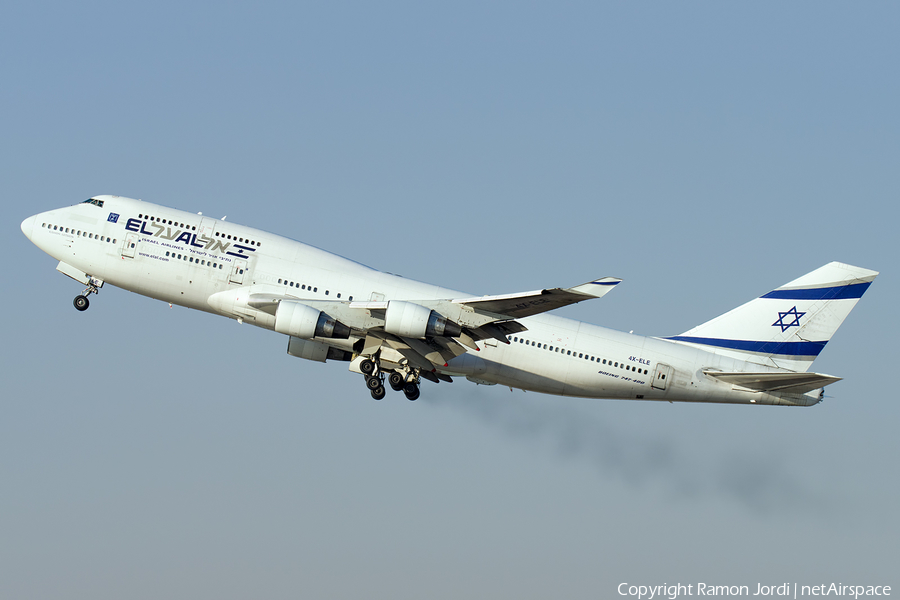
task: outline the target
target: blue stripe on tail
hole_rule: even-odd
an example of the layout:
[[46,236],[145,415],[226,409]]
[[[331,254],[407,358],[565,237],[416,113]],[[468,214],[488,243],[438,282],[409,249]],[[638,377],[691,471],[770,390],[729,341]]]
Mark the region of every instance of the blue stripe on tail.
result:
[[822,288],[806,289],[781,289],[773,291],[761,297],[763,298],[772,299],[803,300],[823,300],[860,299],[871,284],[870,282],[842,286]]

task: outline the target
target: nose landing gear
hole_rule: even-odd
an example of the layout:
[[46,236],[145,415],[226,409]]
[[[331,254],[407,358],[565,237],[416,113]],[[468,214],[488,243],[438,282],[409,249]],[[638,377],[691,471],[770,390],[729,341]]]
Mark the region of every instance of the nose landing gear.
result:
[[74,307],[79,311],[84,311],[88,309],[90,304],[88,297],[91,294],[99,294],[99,286],[102,286],[102,282],[93,278],[90,278],[88,285],[82,293],[81,295],[76,296],[73,302]]

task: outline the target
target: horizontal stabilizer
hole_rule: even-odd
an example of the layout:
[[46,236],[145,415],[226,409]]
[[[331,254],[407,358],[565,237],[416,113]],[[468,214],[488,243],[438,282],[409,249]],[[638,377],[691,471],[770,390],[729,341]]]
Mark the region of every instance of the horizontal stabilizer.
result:
[[601,297],[610,291],[623,280],[616,278],[606,277],[571,288],[554,288],[514,294],[490,296],[452,300],[457,304],[462,304],[478,311],[504,315],[514,318],[522,318],[542,313],[589,299]]
[[823,374],[800,372],[727,372],[704,370],[704,374],[724,382],[754,390],[771,392],[778,391],[801,394],[817,389],[841,380],[841,378]]

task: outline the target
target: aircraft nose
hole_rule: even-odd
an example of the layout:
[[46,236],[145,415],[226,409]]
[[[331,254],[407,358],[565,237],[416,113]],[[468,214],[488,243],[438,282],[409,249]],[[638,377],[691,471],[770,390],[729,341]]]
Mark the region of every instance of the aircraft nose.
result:
[[32,240],[32,234],[34,225],[36,218],[34,215],[22,221],[21,228],[26,237],[30,240]]

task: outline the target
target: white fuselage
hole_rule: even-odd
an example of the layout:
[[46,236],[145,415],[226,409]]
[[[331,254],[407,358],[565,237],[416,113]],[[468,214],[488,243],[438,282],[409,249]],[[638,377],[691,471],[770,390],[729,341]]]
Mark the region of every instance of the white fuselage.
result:
[[[471,295],[381,272],[323,250],[287,238],[248,227],[129,198],[103,196],[103,206],[85,203],[41,213],[23,222],[22,229],[38,247],[61,262],[103,282],[162,301],[225,316],[268,329],[274,329],[275,316],[247,305],[249,294],[281,294],[303,301],[356,301],[453,299]],[[543,314],[517,320],[529,330],[509,336],[511,344],[488,340],[478,342],[478,349],[451,360],[441,371],[450,375],[462,375],[480,383],[498,384],[543,393],[577,397],[772,404],[807,405],[817,402],[816,394],[785,394],[750,391],[704,376],[703,369],[727,371],[766,370],[763,366],[662,339],[628,334],[573,320]]]

